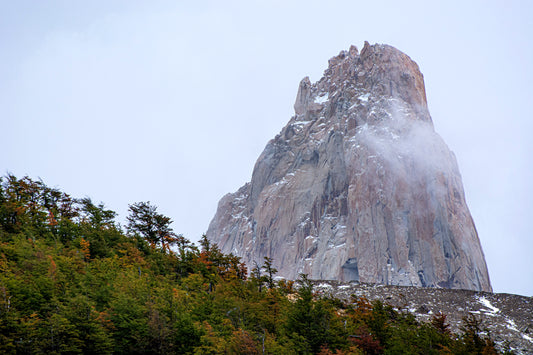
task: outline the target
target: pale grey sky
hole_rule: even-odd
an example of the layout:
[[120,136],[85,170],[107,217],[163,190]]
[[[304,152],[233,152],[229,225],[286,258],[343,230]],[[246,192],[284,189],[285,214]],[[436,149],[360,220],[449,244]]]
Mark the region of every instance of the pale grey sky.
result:
[[533,295],[533,241],[530,224],[533,220],[533,158],[531,103],[533,99],[533,3],[528,1],[364,1],[198,1],[193,3],[181,1],[20,1],[0,0],[0,172],[41,179],[77,197],[88,196],[118,212],[123,221],[129,203],[149,200],[174,220],[174,229],[195,242],[206,229],[220,198],[250,180],[253,165],[269,139],[273,138],[290,119],[299,81],[306,75],[316,82],[327,67],[327,60],[352,44],[361,48],[364,41],[394,45],[418,63],[424,75],[430,112],[437,130],[458,158],[468,203],[478,230],[495,292]]

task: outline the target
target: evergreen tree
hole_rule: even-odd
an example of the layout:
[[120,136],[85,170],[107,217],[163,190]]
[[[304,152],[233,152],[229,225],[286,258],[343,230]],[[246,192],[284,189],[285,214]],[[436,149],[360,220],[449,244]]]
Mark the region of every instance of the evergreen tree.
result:
[[269,257],[264,257],[264,263],[263,267],[262,267],[266,274],[265,276],[265,280],[267,285],[269,289],[273,289],[275,286],[274,276],[278,271],[277,269],[272,266],[273,260]]
[[163,251],[168,251],[170,247],[178,242],[178,239],[170,225],[173,221],[169,218],[157,212],[157,207],[150,204],[150,202],[138,202],[129,206],[130,215],[126,218],[128,222],[127,227],[128,232],[133,233],[138,233],[154,247],[161,245]]

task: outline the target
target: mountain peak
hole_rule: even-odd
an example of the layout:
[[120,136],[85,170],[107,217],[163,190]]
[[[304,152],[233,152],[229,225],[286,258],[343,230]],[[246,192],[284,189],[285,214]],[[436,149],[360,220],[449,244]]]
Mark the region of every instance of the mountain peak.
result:
[[294,107],[295,114],[277,136],[269,142],[255,164],[251,181],[233,194],[226,195],[220,202],[206,235],[225,251],[241,256],[249,266],[266,256],[271,257],[281,276],[295,280],[301,272],[315,279],[330,279],[399,285],[423,286],[491,291],[487,268],[475,226],[466,204],[460,175],[454,155],[434,130],[427,106],[423,77],[416,63],[403,53],[391,46],[366,42],[360,54],[355,46],[330,59],[323,77],[314,84],[306,77],[300,82]]
[[296,115],[301,119],[305,119],[306,113],[320,111],[324,106],[326,98],[338,98],[338,94],[342,92],[342,100],[349,100],[356,96],[368,94],[370,96],[396,98],[411,106],[412,110],[416,112],[418,118],[424,121],[431,122],[431,118],[427,112],[427,103],[423,76],[418,66],[410,57],[390,45],[377,44],[371,45],[366,41],[360,54],[355,46],[351,46],[349,50],[343,50],[338,55],[331,58],[322,78],[317,82],[312,84],[307,76],[300,83],[296,101],[294,106]]

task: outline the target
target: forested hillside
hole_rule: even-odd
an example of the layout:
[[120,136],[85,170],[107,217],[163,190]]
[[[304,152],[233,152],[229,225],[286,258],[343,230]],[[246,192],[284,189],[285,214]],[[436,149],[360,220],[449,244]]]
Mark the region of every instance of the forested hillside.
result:
[[248,265],[252,270],[249,277],[247,268],[238,257],[224,254],[204,237],[198,246],[173,231],[171,219],[157,212],[156,207],[147,202],[132,203],[125,228],[115,221],[116,213],[86,198],[74,198],[56,188],[50,188],[41,181],[7,175],[0,182],[0,354],[114,353],[137,354],[394,354],[497,354],[492,341],[476,317],[465,319],[461,335],[450,334],[444,314],[435,315],[429,323],[419,323],[408,311],[398,311],[387,305],[354,297],[349,301],[317,296],[305,274],[296,281],[275,281],[276,271],[267,257],[260,265]]

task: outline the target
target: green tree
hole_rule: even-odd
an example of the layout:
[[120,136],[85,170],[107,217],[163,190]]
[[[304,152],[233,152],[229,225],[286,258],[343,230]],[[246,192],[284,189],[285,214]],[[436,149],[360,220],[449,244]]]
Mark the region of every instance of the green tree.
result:
[[170,247],[178,242],[177,237],[170,225],[172,222],[171,218],[165,216],[157,212],[157,207],[150,204],[150,202],[138,202],[128,206],[130,214],[127,218],[127,230],[131,233],[138,233],[146,239],[153,247],[161,245],[163,251],[168,251]]
[[81,199],[77,200],[77,202],[80,206],[81,217],[81,221],[87,223],[93,227],[99,229],[111,228],[115,226],[114,220],[117,214],[113,211],[105,209],[105,205],[102,203],[95,205],[89,197],[86,197]]
[[95,205],[90,198],[86,197],[75,201],[79,204],[79,215],[77,219],[77,226],[81,230],[77,233],[82,235],[83,239],[89,242],[90,254],[92,258],[101,258],[113,255],[117,245],[126,241],[122,231],[115,221],[116,213],[106,209],[103,203]]
[[333,314],[331,313],[327,303],[324,299],[313,300],[313,284],[305,274],[300,274],[298,294],[298,298],[294,304],[289,309],[285,326],[288,337],[295,343],[300,353],[315,353],[319,352],[322,346],[325,345],[334,338],[332,332]]
[[269,257],[264,257],[264,262],[263,267],[262,267],[265,272],[265,279],[267,286],[269,289],[273,289],[275,286],[274,276],[278,271],[277,269],[273,267],[273,260]]

